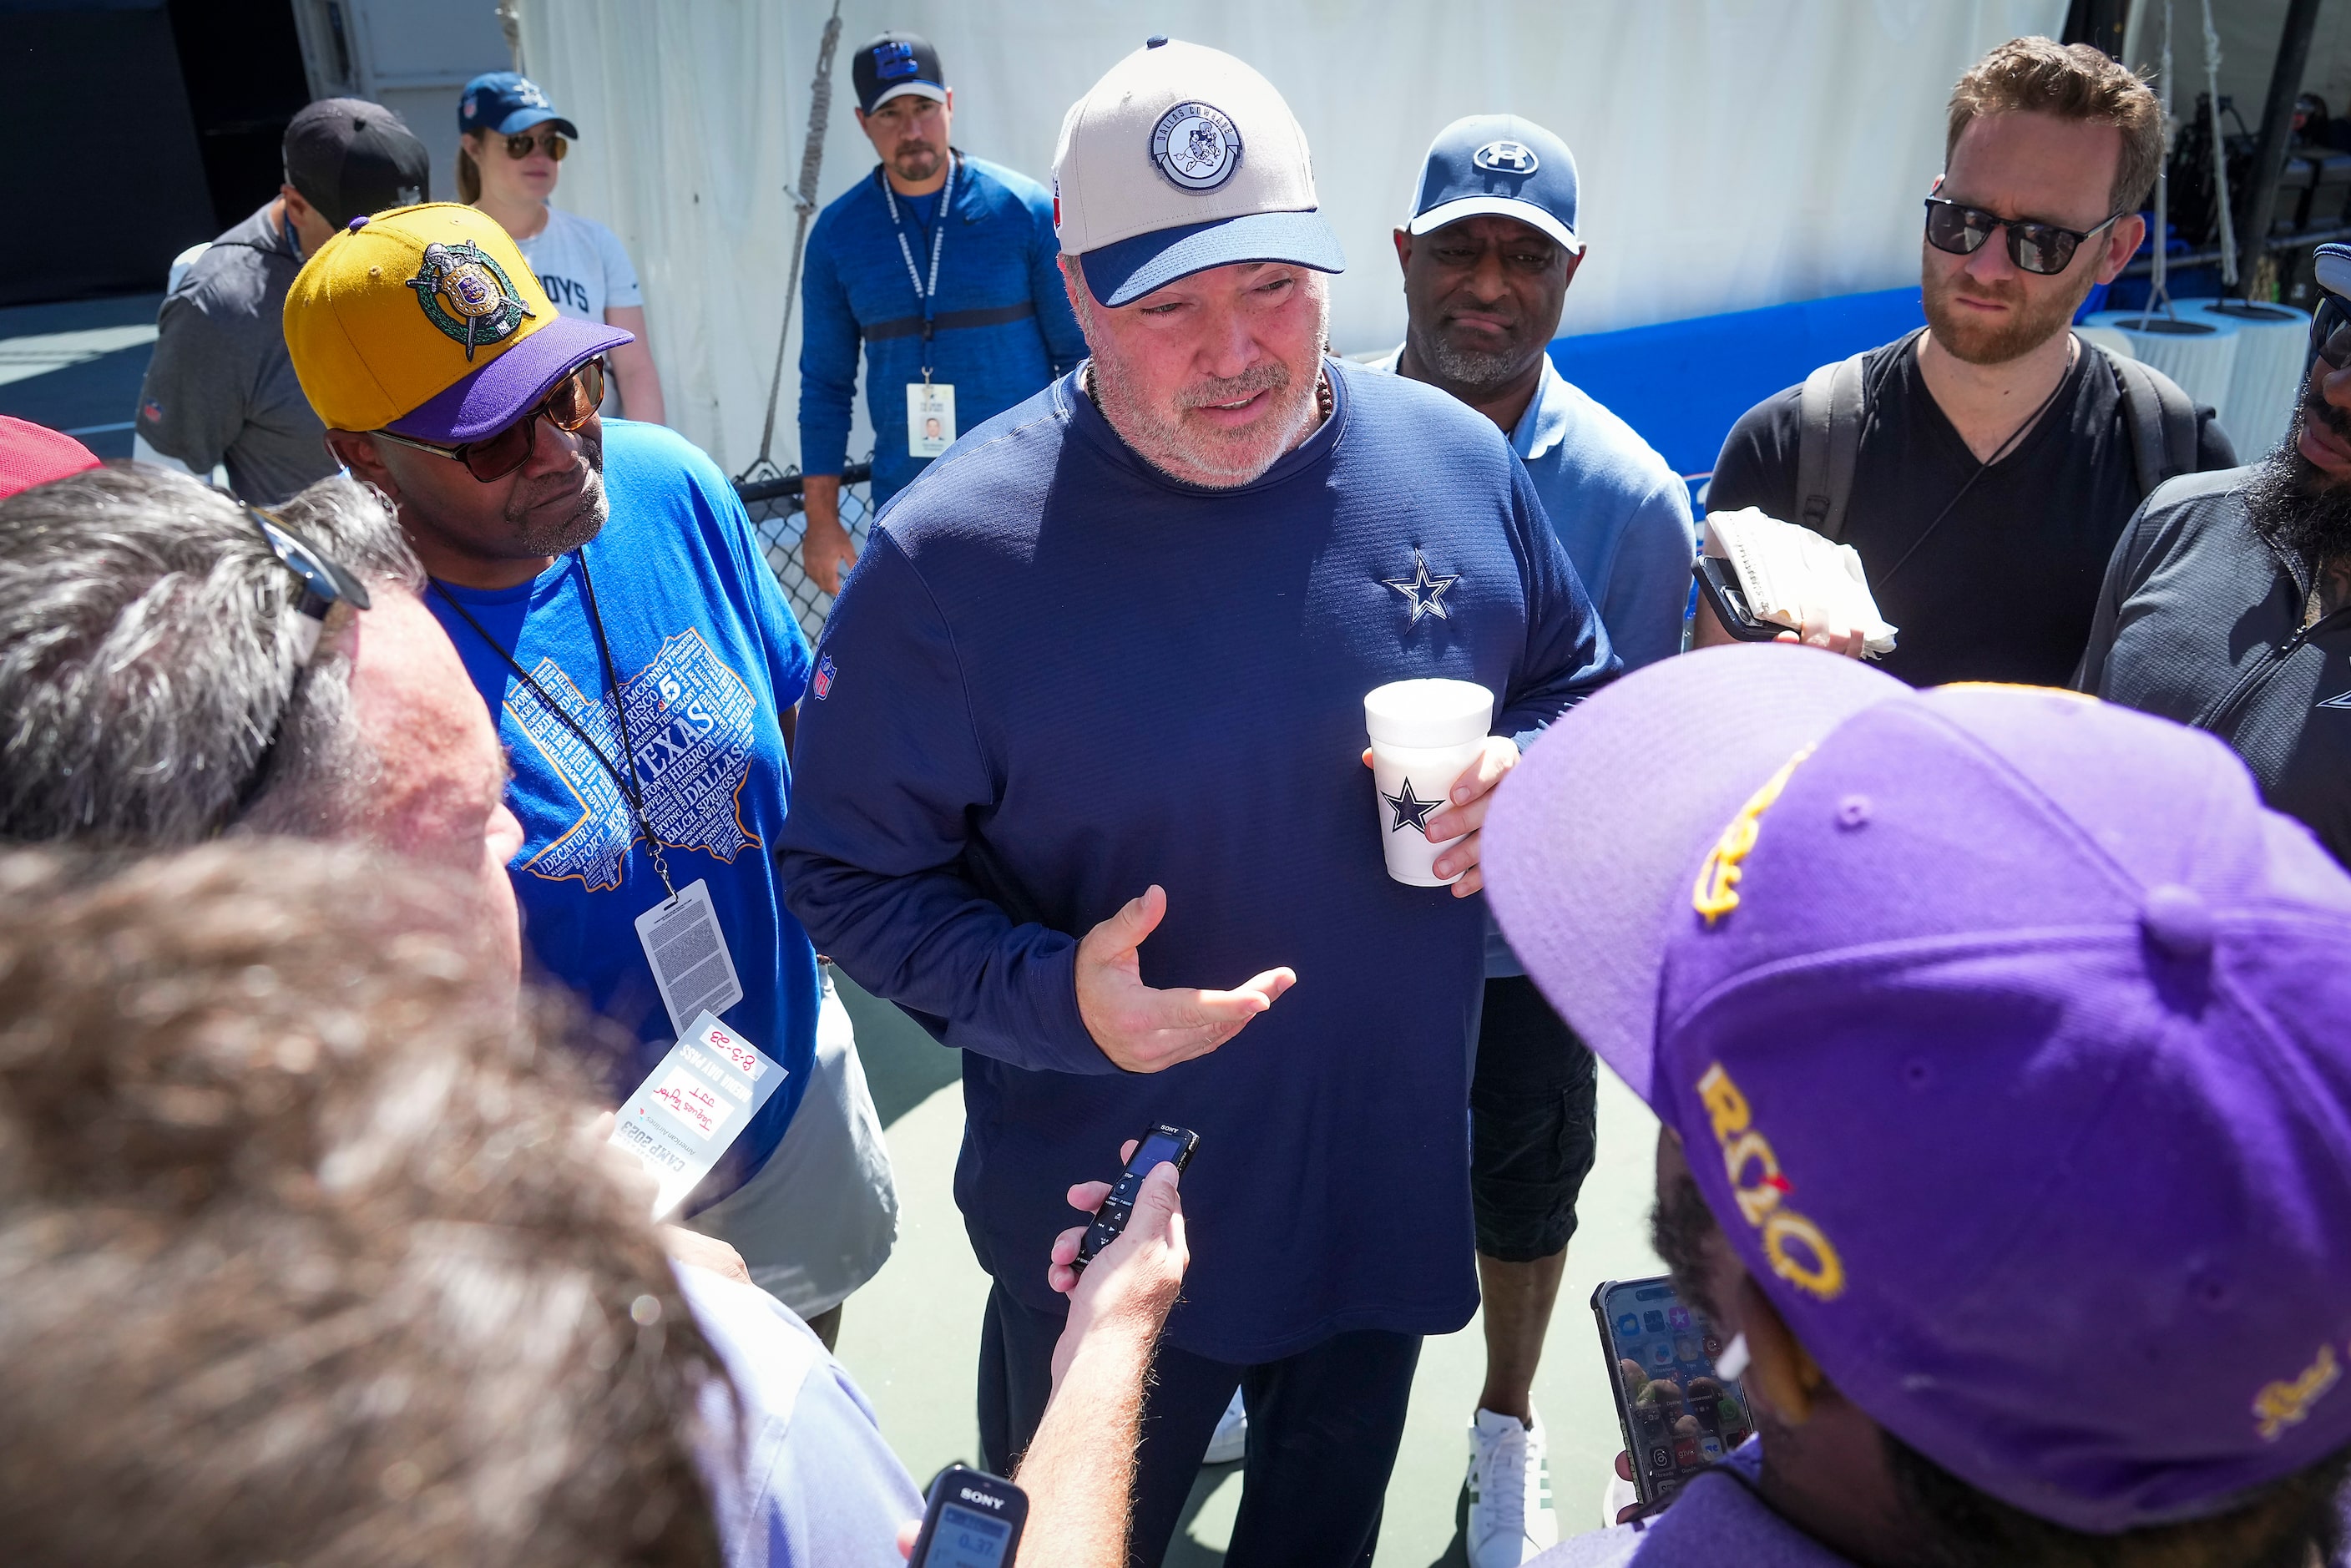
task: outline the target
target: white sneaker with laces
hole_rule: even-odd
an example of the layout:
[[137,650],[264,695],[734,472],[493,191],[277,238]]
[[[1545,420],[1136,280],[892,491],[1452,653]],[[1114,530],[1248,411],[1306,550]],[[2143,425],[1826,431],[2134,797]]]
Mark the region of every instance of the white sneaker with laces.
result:
[[1546,1438],[1539,1415],[1531,1429],[1515,1418],[1479,1408],[1470,1423],[1467,1552],[1470,1568],[1513,1568],[1556,1544],[1559,1537],[1548,1469]]
[[1202,1460],[1203,1465],[1218,1465],[1239,1461],[1245,1457],[1248,1425],[1241,1393],[1237,1389],[1226,1411],[1219,1420]]

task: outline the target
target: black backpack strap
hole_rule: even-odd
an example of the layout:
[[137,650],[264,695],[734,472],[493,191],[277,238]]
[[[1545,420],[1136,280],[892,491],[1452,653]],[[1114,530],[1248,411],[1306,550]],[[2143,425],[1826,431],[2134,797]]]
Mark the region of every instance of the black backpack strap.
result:
[[[1798,450],[1798,492],[1802,523],[1832,540],[1841,540],[1857,462],[1859,442],[1866,421],[1865,351],[1816,369],[1807,377],[1801,392]],[[1922,327],[1902,342],[1905,349],[1925,330]]]
[[2091,344],[2091,348],[2106,361],[2119,385],[2124,421],[2131,441],[2139,496],[2143,499],[2167,480],[2198,470],[2199,424],[2196,408],[2183,390],[2168,376],[2137,360],[2111,355]]

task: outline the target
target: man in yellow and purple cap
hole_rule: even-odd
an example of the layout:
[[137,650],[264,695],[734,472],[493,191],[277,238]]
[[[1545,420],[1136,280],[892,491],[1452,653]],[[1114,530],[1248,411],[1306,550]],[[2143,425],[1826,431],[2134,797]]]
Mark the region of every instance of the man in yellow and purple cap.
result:
[[[556,312],[509,235],[479,210],[425,204],[357,220],[318,249],[288,291],[284,324],[295,367],[339,460],[388,497],[430,579],[427,598],[496,719],[513,775],[507,796],[526,839],[509,865],[530,950],[542,967],[634,1040],[600,1064],[615,1102],[637,1090],[705,1015],[781,1071],[781,1085],[765,1102],[719,1107],[695,1154],[716,1157],[682,1207],[742,1252],[754,1280],[815,1318],[837,1304],[792,1290],[800,1266],[776,1219],[792,1176],[793,1151],[777,1152],[813,1079],[821,985],[810,942],[782,903],[772,852],[788,805],[791,716],[810,674],[810,657],[732,489],[707,456],[663,426],[599,417],[605,355],[629,334]],[[885,1256],[895,1207],[884,1186],[871,1195],[794,1192],[804,1226],[820,1203],[863,1205]]]

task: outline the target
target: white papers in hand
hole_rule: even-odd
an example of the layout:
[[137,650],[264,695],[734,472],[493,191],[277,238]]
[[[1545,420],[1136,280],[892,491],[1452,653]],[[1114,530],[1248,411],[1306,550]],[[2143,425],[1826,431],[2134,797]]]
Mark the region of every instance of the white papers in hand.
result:
[[1897,629],[1883,619],[1871,594],[1859,557],[1850,546],[1834,542],[1809,528],[1771,517],[1755,507],[1707,514],[1708,552],[1728,559],[1737,573],[1749,605],[1756,617],[1802,632],[1808,620],[1837,628],[1855,628],[1864,632],[1867,656],[1878,657],[1895,648]]

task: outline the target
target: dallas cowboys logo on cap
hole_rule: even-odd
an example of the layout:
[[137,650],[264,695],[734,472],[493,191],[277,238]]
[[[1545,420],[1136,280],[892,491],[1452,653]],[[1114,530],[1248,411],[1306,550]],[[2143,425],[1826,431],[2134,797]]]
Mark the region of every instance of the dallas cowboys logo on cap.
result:
[[1185,102],[1171,109],[1156,122],[1151,141],[1151,156],[1163,173],[1178,186],[1190,191],[1206,191],[1222,185],[1238,167],[1243,150],[1240,135],[1231,120],[1217,109],[1200,102]]
[[1489,171],[1525,175],[1534,173],[1541,164],[1536,153],[1522,142],[1508,140],[1496,140],[1479,147],[1472,155],[1472,162],[1476,167]]

